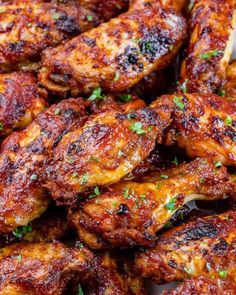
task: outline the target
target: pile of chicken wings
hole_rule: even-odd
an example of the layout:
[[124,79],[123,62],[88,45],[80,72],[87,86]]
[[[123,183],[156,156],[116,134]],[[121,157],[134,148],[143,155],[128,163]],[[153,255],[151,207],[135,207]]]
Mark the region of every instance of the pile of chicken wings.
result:
[[164,295],[236,295],[236,61],[231,60],[233,45],[233,34],[236,17],[234,0],[83,0],[1,0],[0,5],[0,263],[0,295],[148,295],[150,291],[150,282],[160,285],[175,282],[172,287],[158,293]]

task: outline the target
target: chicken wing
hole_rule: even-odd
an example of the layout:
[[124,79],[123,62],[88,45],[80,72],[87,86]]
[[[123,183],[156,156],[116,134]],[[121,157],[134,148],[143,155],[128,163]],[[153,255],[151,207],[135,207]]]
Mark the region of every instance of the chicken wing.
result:
[[131,9],[135,10],[136,9],[143,9],[149,7],[154,7],[161,6],[166,8],[170,8],[175,10],[179,12],[183,11],[185,9],[188,2],[188,0],[131,0],[130,3],[129,9],[131,10]]
[[47,95],[46,91],[41,88],[37,87],[37,81],[35,77],[32,73],[22,72],[14,72],[10,74],[0,74],[0,136],[4,136],[9,134],[13,131],[19,129],[23,129],[32,122],[39,113],[43,111],[46,106],[46,99]]
[[161,142],[164,129],[169,124],[170,120],[169,114],[165,110],[157,112],[153,109],[148,107],[136,110],[128,113],[114,110],[101,113],[90,117],[86,123],[75,131],[63,136],[62,140],[55,149],[52,161],[47,169],[48,175],[46,186],[50,191],[53,198],[60,204],[72,204],[78,201],[78,194],[93,189],[95,194],[99,194],[99,190],[98,186],[104,186],[118,181],[130,172],[148,156],[155,146],[155,142]]
[[196,92],[197,93],[216,93],[221,89],[225,81],[225,73],[232,53],[233,43],[233,30],[235,21],[234,6],[234,0],[195,0],[191,14],[190,25],[191,36],[188,47],[186,60],[183,62],[181,72],[181,81],[182,85],[190,93]]
[[138,82],[145,76],[156,70],[163,68],[171,61],[176,54],[186,36],[186,25],[183,17],[171,11],[160,8],[152,8],[154,9],[136,10],[127,12],[112,20],[96,28],[73,39],[65,44],[54,49],[49,49],[44,51],[42,57],[43,67],[40,73],[39,78],[42,84],[50,90],[59,94],[64,94],[70,91],[73,96],[84,93],[88,93],[97,87],[101,87],[108,92],[120,92],[129,88]]
[[67,248],[62,244],[58,242],[53,243],[37,243],[33,244],[27,243],[21,243],[6,247],[1,249],[0,258],[0,295],[13,294],[29,295],[33,294],[42,295],[60,295],[64,294],[65,288],[69,280],[75,275],[89,267],[90,262],[94,256],[86,249]]
[[235,295],[236,293],[236,287],[235,283],[229,280],[216,278],[215,279],[211,278],[207,278],[200,276],[199,278],[193,279],[189,279],[178,285],[175,289],[166,291],[163,292],[162,295],[204,295],[223,295],[221,294],[228,295]]
[[208,278],[227,278],[235,283],[236,279],[235,275],[236,271],[236,211],[229,211],[219,215],[214,215],[209,217],[199,218],[194,221],[176,228],[176,227],[160,236],[156,244],[153,248],[149,249],[142,253],[138,253],[135,262],[137,267],[143,277],[150,278],[159,283],[164,282],[168,282],[190,278],[196,278],[201,275]]
[[103,193],[99,196],[91,196],[88,200],[81,203],[78,209],[70,211],[69,218],[77,229],[81,240],[88,244],[90,248],[123,247],[130,247],[138,245],[146,246],[150,246],[154,244],[156,236],[156,232],[166,225],[175,212],[186,203],[194,199],[198,199],[213,200],[218,198],[222,198],[226,195],[231,195],[236,197],[236,183],[232,180],[230,180],[225,168],[215,168],[213,164],[204,160],[197,159],[189,164],[184,164],[179,167],[146,177],[139,182],[127,181],[123,181],[110,187]]
[[[32,69],[38,67],[38,62],[40,59],[40,54],[43,49],[60,44],[62,41],[73,37],[98,25],[109,17],[116,16],[126,5],[125,0],[110,0],[110,8],[105,17],[102,15],[103,9],[108,9],[108,5],[105,5],[105,1],[101,0],[92,1],[91,3],[95,2],[100,10],[100,15],[84,6],[79,4],[79,1],[72,1],[56,3],[44,3],[48,1],[24,1],[18,0],[11,3],[13,4],[4,4],[0,5],[0,30],[1,34],[0,43],[0,72],[7,72],[13,69],[23,69],[27,68]],[[119,8],[115,5],[118,3]]]
[[40,216],[48,206],[49,200],[45,193],[45,189],[41,185],[43,174],[48,172],[45,169],[45,163],[49,158],[53,150],[60,141],[63,135],[70,131],[76,129],[81,125],[86,112],[83,100],[79,99],[71,99],[62,102],[49,108],[45,111],[39,114],[38,116],[25,130],[13,133],[3,142],[0,152],[0,196],[0,233],[7,233],[19,226],[27,225],[32,220]]
[[171,116],[172,120],[171,127],[167,135],[166,144],[171,144],[175,141],[181,147],[186,149],[187,153],[190,157],[204,157],[213,159],[216,165],[236,165],[236,103],[228,100],[223,97],[217,96],[213,94],[208,95],[192,94],[175,94],[177,95],[163,96],[154,102],[151,107],[157,109],[168,109],[173,112]]

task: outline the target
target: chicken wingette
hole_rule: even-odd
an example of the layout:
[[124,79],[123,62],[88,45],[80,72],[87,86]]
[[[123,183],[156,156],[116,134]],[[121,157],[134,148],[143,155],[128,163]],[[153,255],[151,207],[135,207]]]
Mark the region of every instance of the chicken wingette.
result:
[[58,242],[51,243],[19,243],[1,249],[0,258],[0,295],[12,294],[29,295],[33,294],[42,295],[60,295],[64,294],[67,283],[75,275],[89,267],[89,264],[93,257],[90,251],[86,249],[68,248]]
[[208,278],[201,276],[195,279],[189,279],[180,284],[174,289],[164,291],[161,295],[215,295],[235,295],[236,293],[236,284],[233,282],[224,278]]
[[71,211],[68,217],[77,229],[80,239],[92,248],[96,249],[110,247],[130,247],[139,245],[144,246],[150,246],[154,244],[156,237],[156,232],[165,226],[176,211],[189,201],[198,199],[211,200],[222,198],[227,195],[236,196],[236,183],[228,176],[225,168],[215,168],[213,164],[202,159],[198,159],[188,164],[184,164],[179,167],[146,177],[139,182],[129,181],[122,181],[108,188],[98,196],[92,195],[85,201],[80,203],[79,208]]
[[[100,1],[101,6],[99,15],[85,7],[80,5],[79,1],[68,1],[68,3],[61,1],[53,3],[44,3],[47,1],[20,1],[16,0],[9,4],[5,3],[0,5],[0,30],[1,34],[0,39],[0,72],[7,72],[13,69],[32,69],[37,67],[40,60],[40,54],[42,50],[48,47],[56,46],[65,40],[73,37],[100,24],[104,19],[102,15],[102,9],[104,5],[103,1]],[[109,11],[107,17],[117,15],[119,10],[116,6],[116,1],[122,10],[126,5],[125,1],[119,0],[110,1],[111,6]],[[115,6],[117,8],[112,11]]]
[[186,24],[184,18],[173,11],[160,8],[149,8],[151,9],[132,10],[121,15],[100,26],[69,41],[64,44],[53,49],[44,50],[42,57],[43,67],[39,76],[40,82],[51,91],[61,95],[69,92],[74,96],[90,92],[98,87],[102,87],[106,92],[119,92],[123,91],[137,83],[145,76],[156,70],[166,67],[173,59],[176,55],[186,36]]
[[226,278],[235,283],[236,279],[236,211],[229,211],[219,215],[215,215],[208,217],[199,218],[194,221],[172,229],[160,236],[156,244],[153,248],[149,249],[142,253],[138,253],[135,262],[137,268],[142,276],[153,280],[158,283],[169,282],[202,276],[209,278]]
[[234,0],[195,0],[193,8],[191,12],[191,18],[189,24],[191,35],[186,55],[186,59],[183,63],[181,69],[181,88],[187,89],[187,92],[206,93],[219,92],[224,84],[226,70],[232,53],[233,45],[233,32],[235,20],[234,5]]
[[68,132],[78,128],[81,124],[86,113],[83,100],[79,99],[69,99],[54,105],[38,115],[38,116],[25,130],[14,133],[7,137],[2,144],[0,152],[0,196],[0,233],[6,233],[12,231],[17,227],[26,225],[32,220],[40,216],[47,208],[49,200],[41,183],[43,176],[47,172],[45,168],[45,164],[48,160],[53,150],[61,140],[62,136]]
[[7,135],[11,133],[15,130],[23,129],[32,122],[39,113],[42,112],[47,105],[46,101],[47,93],[42,88],[38,87],[36,77],[32,73],[26,72],[15,72],[8,74],[0,74],[0,137]]
[[166,144],[171,144],[175,142],[181,147],[186,149],[188,156],[193,157],[204,157],[213,159],[216,165],[229,165],[236,166],[236,103],[225,98],[212,94],[208,95],[196,94],[178,94],[174,95],[164,96],[152,103],[151,107],[157,110],[167,109],[172,112],[172,121],[169,132],[167,132],[166,139]]
[[128,112],[113,110],[104,112],[91,116],[85,124],[80,128],[63,136],[63,138],[54,150],[53,157],[47,168],[47,179],[46,186],[58,204],[72,204],[78,201],[78,194],[93,189],[97,195],[99,188],[96,186],[104,186],[118,181],[130,172],[146,158],[154,148],[156,142],[161,143],[164,130],[170,123],[170,113],[160,109],[158,114],[155,109],[147,107]]

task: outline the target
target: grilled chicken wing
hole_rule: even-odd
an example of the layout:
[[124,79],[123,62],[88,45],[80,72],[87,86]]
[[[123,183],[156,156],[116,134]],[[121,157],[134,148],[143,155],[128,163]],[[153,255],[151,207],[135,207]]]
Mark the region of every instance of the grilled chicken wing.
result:
[[[103,0],[91,1],[96,3],[99,13],[94,12],[86,6],[80,5],[79,1],[68,1],[68,3],[60,1],[53,3],[44,3],[50,1],[23,1],[19,0],[11,2],[13,4],[4,4],[0,5],[1,14],[0,15],[0,30],[1,34],[0,43],[0,69],[3,73],[12,69],[33,68],[38,67],[37,63],[40,59],[40,52],[47,47],[55,46],[59,44],[64,40],[71,38],[98,25],[102,22],[110,17],[117,15],[126,5],[125,0],[114,0],[108,1],[111,7],[104,17],[102,14],[108,7]],[[118,4],[119,8],[115,5]]]
[[225,81],[225,73],[232,53],[233,37],[233,30],[235,21],[234,8],[234,0],[195,0],[194,3],[195,3],[191,13],[190,25],[191,35],[187,52],[187,59],[182,63],[181,76],[182,82],[189,93],[206,93],[219,92]]
[[108,111],[90,117],[88,121],[80,128],[75,131],[65,135],[54,151],[54,156],[48,168],[48,178],[46,186],[50,191],[54,199],[60,204],[71,204],[78,201],[78,194],[86,191],[95,187],[95,193],[98,194],[98,186],[102,186],[117,182],[130,172],[148,156],[155,146],[155,142],[161,142],[164,129],[169,124],[170,120],[169,114],[165,110],[157,112],[153,109],[147,107],[129,112]]
[[33,294],[44,295],[59,295],[64,294],[65,288],[69,280],[76,274],[88,268],[89,264],[93,257],[93,255],[86,249],[67,248],[62,244],[58,242],[52,243],[34,243],[36,244],[23,243],[15,244],[1,249],[0,258],[0,295],[11,294],[20,294],[29,295]]
[[140,182],[124,181],[118,183],[110,187],[103,193],[99,196],[90,199],[80,204],[79,209],[71,210],[69,218],[77,229],[81,239],[92,248],[105,248],[111,246],[130,247],[138,245],[147,246],[153,245],[157,231],[161,229],[169,220],[177,210],[186,203],[194,199],[201,199],[212,200],[223,197],[228,194],[236,196],[236,184],[228,178],[225,168],[217,169],[211,163],[200,159],[198,159],[189,164],[185,164],[179,167],[151,176],[145,177]]
[[70,131],[77,128],[82,124],[81,119],[85,114],[85,109],[83,100],[77,99],[70,99],[62,102],[49,108],[45,111],[39,114],[37,118],[23,131],[13,133],[2,143],[0,158],[0,196],[1,194],[0,202],[1,206],[0,213],[0,233],[7,233],[19,226],[25,225],[42,214],[48,206],[49,201],[41,184],[42,177],[45,172],[45,163],[51,155],[52,151],[60,141],[63,135]]
[[0,136],[4,136],[10,133],[15,130],[24,128],[32,122],[39,113],[43,111],[46,106],[46,97],[47,95],[45,91],[37,86],[37,81],[35,77],[32,73],[22,72],[14,72],[10,74],[0,74]]
[[190,278],[196,278],[201,275],[208,278],[227,278],[236,283],[236,262],[236,211],[229,211],[223,214],[200,218],[194,221],[171,230],[160,236],[155,246],[145,252],[137,254],[136,261],[136,266],[143,277],[150,278],[159,283],[164,282],[168,282]]
[[206,278],[201,276],[201,277],[194,279],[190,279],[185,281],[177,286],[175,289],[166,291],[163,292],[162,295],[216,295],[235,295],[236,293],[236,287],[235,283],[231,281],[226,279],[212,278]]
[[176,142],[181,147],[186,149],[187,153],[190,157],[205,157],[213,159],[219,166],[220,164],[236,166],[236,103],[228,100],[223,97],[217,96],[213,94],[209,95],[191,94],[175,94],[177,95],[163,96],[154,102],[151,107],[157,110],[167,109],[172,110],[172,121],[170,130],[167,134],[167,138],[166,143],[169,144]]
[[147,294],[145,288],[143,279],[133,270],[134,266],[133,264],[133,260],[124,255],[125,256],[120,256],[123,254],[114,255],[114,253],[105,252],[104,254],[100,254],[94,257],[90,265],[89,269],[79,275],[79,281],[81,284],[80,288],[82,288],[84,295],[105,295],[107,294],[112,295],[143,295]]
[[73,39],[65,44],[54,49],[45,50],[42,57],[43,67],[39,76],[41,83],[47,88],[59,94],[63,94],[69,91],[74,95],[90,92],[97,87],[102,87],[105,91],[120,92],[132,86],[141,80],[145,76],[156,70],[163,68],[171,61],[176,54],[185,37],[186,27],[184,19],[179,15],[171,11],[160,8],[153,9],[136,10],[125,13],[118,17],[96,28]]

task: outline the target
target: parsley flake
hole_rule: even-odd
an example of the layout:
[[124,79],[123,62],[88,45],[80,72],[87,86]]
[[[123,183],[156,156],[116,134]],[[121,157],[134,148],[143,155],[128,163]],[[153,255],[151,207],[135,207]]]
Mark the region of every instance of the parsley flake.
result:
[[222,278],[226,278],[228,273],[227,272],[226,270],[222,270],[218,271],[219,276]]
[[0,130],[1,132],[4,128],[4,124],[0,122]]
[[129,127],[130,130],[135,132],[140,135],[143,134],[147,133],[146,132],[146,131],[142,129],[142,125],[143,126],[141,122],[134,122],[136,123],[132,123]]
[[22,261],[22,255],[17,255],[19,256],[16,256],[17,261],[20,262]]
[[78,286],[77,295],[84,295],[84,293],[82,289],[81,285]]
[[216,161],[214,165],[216,168],[220,168],[222,165],[222,164],[219,160],[217,163]]
[[183,102],[183,97],[180,97],[174,96],[173,101],[180,110],[184,110],[185,106],[185,104]]
[[87,20],[91,22],[93,20],[93,16],[92,15],[88,15],[87,18]]
[[85,184],[87,183],[89,175],[89,173],[85,173],[85,174],[81,176],[80,180],[80,184],[84,185]]
[[205,52],[204,54],[200,55],[200,59],[206,59],[217,56],[218,55],[224,52],[221,50],[213,50],[211,51]]
[[90,160],[91,160],[98,163],[100,161],[98,157],[92,156],[91,155]]
[[171,211],[171,212],[175,210],[176,204],[176,199],[178,198],[175,197],[169,201],[165,206],[167,210]]
[[102,94],[102,89],[99,87],[93,90],[91,96],[87,99],[91,101],[98,99],[104,99],[104,96]]
[[58,20],[60,17],[60,13],[54,13],[53,12],[52,17],[54,20]]
[[30,180],[37,180],[38,177],[37,174],[33,174],[30,176]]
[[177,166],[179,164],[178,161],[177,157],[175,157],[173,161],[170,161]]
[[127,102],[131,101],[132,97],[130,94],[121,94],[123,95],[119,95],[119,99],[125,102]]
[[170,177],[168,175],[162,174],[159,176],[164,179],[168,179]]
[[224,91],[226,90],[221,89],[220,91],[219,89],[218,95],[222,97],[225,97],[226,92]]
[[232,126],[233,120],[228,114],[227,116],[224,122],[225,122],[225,125],[230,126]]
[[55,115],[59,115],[60,113],[60,108],[56,108],[54,113]]
[[71,176],[74,178],[78,177],[78,173],[77,172],[73,172]]
[[118,73],[117,71],[113,80],[114,81],[118,81],[120,77],[119,71]]
[[88,198],[91,199],[92,199],[100,195],[99,187],[97,185],[94,189],[94,193],[89,195]]
[[14,236],[20,239],[21,238],[27,233],[30,232],[28,233],[32,232],[32,227],[29,223],[28,225],[19,227],[15,229],[12,233]]

